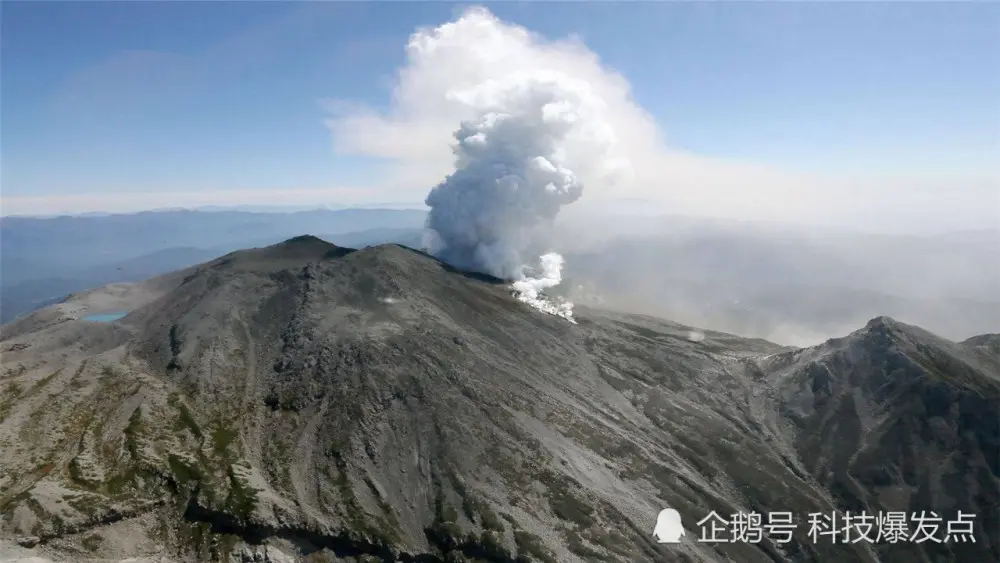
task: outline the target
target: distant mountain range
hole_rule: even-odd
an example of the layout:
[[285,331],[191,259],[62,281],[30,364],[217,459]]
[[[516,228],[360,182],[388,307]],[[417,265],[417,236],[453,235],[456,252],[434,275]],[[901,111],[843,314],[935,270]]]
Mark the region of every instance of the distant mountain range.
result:
[[210,259],[237,249],[273,244],[303,231],[320,233],[327,238],[349,246],[361,246],[391,241],[419,245],[419,231],[423,226],[427,212],[415,210],[372,209],[349,209],[345,210],[315,210],[281,213],[265,213],[234,211],[171,211],[101,216],[41,218],[7,217],[0,219],[0,322],[7,322],[18,315],[63,298],[70,293],[118,281],[137,281]]
[[[874,316],[887,315],[925,327],[958,341],[974,334],[1000,331],[1000,231],[974,231],[922,237],[857,234],[790,226],[680,217],[619,216],[600,220],[566,220],[554,231],[552,247],[566,255],[565,283],[556,289],[576,302],[634,312],[652,313],[691,324],[799,345],[813,344],[862,324]],[[395,242],[419,249],[426,212],[419,210],[380,209],[314,210],[291,212],[207,211],[167,211],[108,216],[0,219],[0,323],[65,298],[68,294],[114,282],[137,281],[208,260],[238,249],[270,245],[306,231],[348,248]]]

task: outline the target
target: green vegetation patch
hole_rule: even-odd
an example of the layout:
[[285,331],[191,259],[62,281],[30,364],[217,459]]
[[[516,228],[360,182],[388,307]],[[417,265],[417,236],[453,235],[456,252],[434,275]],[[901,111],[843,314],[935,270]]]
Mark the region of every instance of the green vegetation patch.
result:
[[194,522],[180,525],[179,533],[182,542],[190,547],[195,553],[198,561],[211,561],[215,559],[212,556],[212,540],[213,536],[210,524],[206,522]]
[[181,366],[178,357],[180,353],[182,345],[182,341],[180,337],[177,325],[175,324],[170,327],[168,336],[169,342],[169,346],[171,353],[171,357],[166,367],[168,371],[180,370]]
[[252,515],[258,502],[257,491],[250,487],[244,485],[238,478],[233,470],[231,465],[228,470],[228,474],[230,485],[229,493],[226,503],[226,507],[232,514],[241,519],[246,520]]
[[80,376],[86,368],[90,359],[84,359],[79,366],[75,371],[72,376],[69,382],[69,387],[73,390],[79,390],[86,385],[81,381]]
[[519,559],[525,559],[529,561],[537,561],[543,563],[557,563],[557,560],[552,553],[537,536],[522,530],[515,530],[514,533],[515,544],[517,548]]
[[168,398],[168,404],[177,410],[177,417],[174,425],[174,429],[180,431],[187,430],[195,438],[200,442],[203,441],[204,437],[201,429],[188,407],[180,398],[177,394],[171,394]]
[[588,561],[596,561],[596,560],[612,562],[616,560],[589,547],[579,533],[575,530],[569,530],[566,534],[568,544],[568,548],[571,552]]
[[32,500],[30,489],[24,491],[5,500],[0,500],[0,513],[9,519],[18,505],[22,503],[27,503]]
[[98,550],[101,546],[103,542],[103,538],[97,534],[91,534],[84,538],[81,542],[83,548],[90,552],[94,552]]
[[546,480],[549,488],[547,497],[551,508],[556,515],[563,520],[573,522],[583,527],[588,527],[594,524],[594,508],[584,501],[575,496],[571,488],[571,481],[565,477],[550,473],[550,478]]
[[185,485],[189,483],[201,481],[203,475],[199,468],[189,463],[176,455],[170,454],[168,457],[168,464],[176,482],[181,485]]
[[140,459],[140,453],[139,448],[143,430],[143,425],[141,407],[137,407],[130,416],[129,422],[124,431],[126,449],[129,453],[133,461],[138,462]]
[[504,547],[502,542],[503,538],[502,534],[491,530],[484,530],[480,536],[480,547],[486,556],[491,560],[507,561],[513,559],[509,550]]
[[74,497],[65,497],[66,503],[77,511],[92,517],[96,515],[101,511],[102,507],[106,507],[107,503],[103,496],[84,494]]
[[380,506],[385,514],[377,516],[371,516],[363,510],[355,494],[347,475],[347,464],[340,452],[343,444],[332,444],[327,450],[327,455],[333,458],[337,473],[332,479],[337,489],[345,511],[345,517],[351,529],[365,534],[387,546],[391,546],[401,541],[398,529],[398,525],[388,505],[383,503],[374,488],[374,484],[365,479],[366,483],[373,493],[380,501]]
[[62,372],[61,368],[49,375],[44,377],[38,381],[31,387],[26,396],[32,395],[36,393],[46,386]]
[[395,514],[391,506],[381,495],[375,484],[369,477],[365,477],[365,482],[371,491],[383,513],[379,523],[383,530],[383,535],[390,537],[394,540],[401,541],[396,531],[400,527],[398,522],[395,517]]
[[619,556],[619,559],[628,557],[632,554],[631,550],[635,544],[617,530],[603,530],[596,527],[586,530],[586,537],[592,544],[597,545]]
[[[470,521],[479,523],[484,529],[502,532],[505,530],[503,523],[493,510],[491,509],[489,504],[472,492],[468,490],[464,483],[453,470],[449,470],[447,474],[455,490],[462,500],[462,508],[463,512]],[[450,521],[457,521],[457,513],[456,518]]]
[[213,443],[215,452],[222,457],[226,457],[230,446],[236,439],[240,435],[237,429],[223,426],[221,423],[216,425],[212,432]]
[[217,541],[213,550],[213,559],[220,561],[230,561],[241,539],[238,535],[228,534],[217,535]]
[[12,409],[14,405],[21,396],[23,389],[21,385],[17,382],[9,382],[3,389],[2,394],[0,394],[0,423],[4,422]]

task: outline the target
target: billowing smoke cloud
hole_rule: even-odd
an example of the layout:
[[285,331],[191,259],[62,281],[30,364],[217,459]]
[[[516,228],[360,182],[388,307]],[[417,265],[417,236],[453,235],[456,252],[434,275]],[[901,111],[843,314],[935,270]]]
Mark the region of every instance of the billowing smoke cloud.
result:
[[[857,162],[842,166],[817,166],[794,159],[783,162],[754,160],[755,142],[729,157],[694,152],[682,146],[683,132],[672,132],[670,122],[657,120],[638,104],[627,78],[609,66],[578,37],[545,37],[514,23],[497,20],[488,11],[472,9],[453,21],[414,33],[406,47],[406,59],[392,81],[392,95],[385,107],[371,107],[356,100],[330,100],[328,125],[338,154],[375,157],[386,164],[365,188],[369,202],[417,201],[453,170],[452,138],[461,121],[477,119],[476,108],[462,103],[447,93],[471,89],[490,80],[503,81],[515,73],[556,72],[583,80],[608,106],[600,112],[614,128],[618,153],[627,154],[635,173],[610,189],[593,178],[587,162],[564,163],[585,186],[585,195],[560,213],[559,224],[578,217],[588,235],[597,221],[605,234],[626,227],[614,215],[676,215],[760,221],[789,221],[815,228],[819,225],[848,225],[883,231],[995,228],[999,193],[995,168],[909,168],[897,174],[878,166],[866,171]],[[665,62],[648,71],[673,81],[684,81],[692,65]],[[676,88],[645,92],[668,104]],[[682,49],[655,54],[661,59],[686,58]],[[736,137],[754,133],[743,125],[732,123]],[[832,156],[818,149],[816,163]],[[816,142],[817,138],[806,135],[802,142]],[[725,131],[715,131],[722,137],[734,137]],[[770,146],[771,140],[763,137],[760,144]]]
[[[602,182],[611,182],[625,167],[613,154],[616,138],[605,116],[607,105],[590,87],[588,82],[561,72],[543,69],[527,71],[511,68],[511,72],[484,80],[470,87],[448,90],[445,97],[465,107],[470,118],[462,121],[454,137],[455,168],[425,199],[430,209],[426,244],[431,252],[457,266],[516,281],[514,287],[523,300],[543,310],[570,318],[570,304],[554,304],[543,299],[540,292],[559,283],[562,257],[550,252],[542,259],[540,277],[529,276],[526,268],[534,267],[544,249],[546,233],[561,208],[580,199],[585,188],[574,168],[574,163],[589,163],[590,168],[603,169]],[[451,27],[443,26],[413,39],[424,51],[438,48],[437,42],[447,45]],[[495,20],[487,11],[472,10],[452,26],[477,25]]]
[[483,271],[501,277],[519,279],[526,262],[525,254],[559,212],[560,208],[579,199],[583,193],[583,185],[567,162],[567,144],[577,142],[575,149],[590,148],[594,158],[602,158],[602,151],[614,143],[610,128],[595,118],[602,101],[588,92],[586,83],[553,73],[510,76],[501,81],[491,80],[473,89],[448,94],[475,109],[476,117],[462,123],[455,136],[456,169],[427,196],[426,203],[431,209],[427,225],[432,233],[428,242],[434,251],[457,265]]
[[563,257],[556,253],[548,253],[541,257],[541,270],[538,275],[525,277],[513,283],[513,287],[522,301],[544,312],[562,317],[572,321],[572,303],[564,300],[555,301],[542,297],[542,291],[557,285],[562,281],[561,274],[563,263]]

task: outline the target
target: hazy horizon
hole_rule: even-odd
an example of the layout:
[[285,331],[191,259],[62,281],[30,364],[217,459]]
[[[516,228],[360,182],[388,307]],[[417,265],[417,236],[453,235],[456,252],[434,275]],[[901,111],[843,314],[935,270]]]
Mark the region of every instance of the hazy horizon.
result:
[[[783,220],[748,219],[649,212],[635,212],[626,206],[619,210],[603,211],[598,215],[567,213],[567,217],[558,218],[556,222],[560,226],[575,221],[600,219],[605,220],[637,218],[646,219],[679,219],[696,221],[792,228],[806,228],[818,232],[879,236],[916,237],[920,238],[969,234],[1000,234],[1000,227],[935,229],[929,230],[895,230],[831,224],[821,224]],[[5,214],[0,211],[0,221],[7,219],[44,219],[101,217],[135,215],[149,213],[190,212],[206,213],[223,212],[238,212],[267,214],[276,213],[300,213],[316,211],[371,210],[407,210],[428,212],[429,208],[421,203],[400,203],[396,202],[355,205],[319,204],[311,205],[262,205],[246,204],[166,207],[125,211],[99,211],[65,212],[38,214]],[[610,235],[625,235],[627,232],[609,231]]]
[[[626,5],[502,3],[485,5],[498,19],[480,27],[461,26],[464,4],[386,3],[6,3],[3,26],[3,189],[0,211],[4,216],[127,212],[176,207],[227,206],[419,204],[452,168],[452,135],[468,114],[449,97],[458,89],[514,72],[558,70],[583,81],[602,98],[616,141],[615,154],[628,163],[629,177],[613,184],[581,169],[585,195],[571,207],[596,209],[640,207],[652,213],[801,223],[896,232],[950,231],[996,227],[1000,196],[998,80],[998,4],[823,3],[771,4],[639,3]],[[420,47],[432,34],[443,48],[431,51]],[[452,48],[470,42],[483,46],[475,50]]]
[[[84,284],[108,283],[122,267],[134,278],[188,265],[214,252],[301,234],[328,235],[366,244],[404,239],[462,267],[548,288],[562,276],[543,255],[563,254],[569,282],[559,289],[581,302],[596,301],[746,334],[817,338],[891,311],[952,335],[1000,328],[1000,273],[995,266],[1000,203],[1000,107],[999,48],[1000,4],[717,3],[501,3],[478,6],[425,3],[13,3],[5,4],[2,40],[4,264],[19,286],[7,289],[11,301],[33,306]],[[400,223],[257,216],[224,222],[179,214],[124,218],[120,214],[167,209],[236,210],[285,213],[386,207],[417,211]],[[92,221],[33,222],[23,215],[92,217]],[[155,253],[178,246],[197,249],[164,257]]]
[[[797,345],[813,344],[854,331],[875,316],[887,315],[958,341],[983,332],[1000,332],[1000,272],[992,259],[1000,240],[1000,230],[930,236],[876,235],[782,224],[706,220],[688,217],[603,217],[602,229],[592,229],[592,220],[569,213],[558,221],[551,247],[564,254],[566,282],[553,290],[579,304],[652,315],[703,328]],[[2,286],[0,312],[5,320],[56,300],[62,295],[118,281],[137,281],[199,263],[235,250],[273,244],[297,235],[312,234],[339,245],[353,247],[394,242],[420,249],[427,210],[356,210],[345,215],[333,210],[283,212],[195,211],[53,218],[2,218]]]

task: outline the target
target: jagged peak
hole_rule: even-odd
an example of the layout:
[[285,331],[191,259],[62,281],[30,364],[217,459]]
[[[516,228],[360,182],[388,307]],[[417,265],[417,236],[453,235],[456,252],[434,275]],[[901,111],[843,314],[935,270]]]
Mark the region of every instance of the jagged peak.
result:
[[886,328],[889,329],[897,327],[898,323],[896,320],[888,316],[882,315],[873,318],[866,323],[865,328],[870,329]]
[[900,334],[906,331],[902,328],[906,326],[900,323],[893,318],[885,315],[880,315],[871,319],[862,327],[839,339],[832,339],[827,342],[834,343],[848,343],[857,341],[859,339],[866,340],[874,336],[885,338],[893,340]]
[[1000,333],[988,333],[971,337],[961,342],[961,344],[971,346],[983,346],[994,347],[1000,349]]
[[894,337],[899,337],[905,335],[910,338],[921,340],[946,341],[946,340],[916,325],[907,324],[889,316],[882,315],[869,320],[863,328],[855,332],[855,334],[879,334]]

